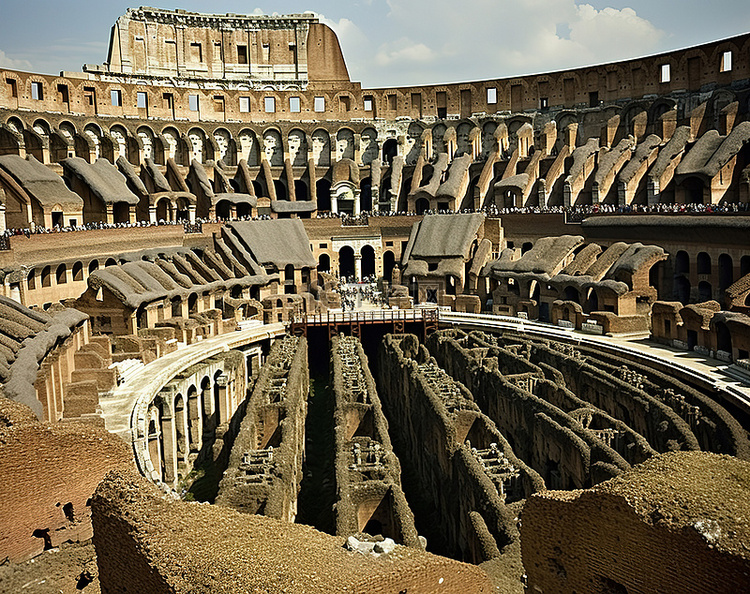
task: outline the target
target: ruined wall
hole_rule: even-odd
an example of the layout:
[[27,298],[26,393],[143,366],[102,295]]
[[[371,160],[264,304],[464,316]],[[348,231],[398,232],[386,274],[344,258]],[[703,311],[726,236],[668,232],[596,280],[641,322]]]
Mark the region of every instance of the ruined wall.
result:
[[235,509],[244,513],[264,515],[293,522],[297,512],[297,497],[302,476],[302,465],[309,380],[306,339],[288,336],[274,344],[249,399],[244,418],[230,454],[228,467],[220,484],[215,504]]
[[750,557],[741,542],[747,537],[748,490],[745,478],[750,470],[747,463],[729,457],[697,452],[677,452],[659,456],[623,475],[589,490],[569,493],[551,491],[533,496],[525,505],[521,529],[523,558],[528,577],[528,591],[550,594],[561,592],[742,592],[750,589]]
[[401,471],[398,459],[394,453],[388,431],[388,426],[362,344],[355,338],[342,336],[331,339],[331,376],[335,404],[334,415],[336,452],[335,461],[337,501],[335,505],[336,535],[345,536],[364,532],[374,536],[380,534],[400,544],[421,548],[414,522],[414,517],[401,488]]
[[88,501],[99,482],[109,470],[116,468],[124,469],[133,467],[131,449],[119,438],[99,429],[77,423],[51,424],[39,422],[29,408],[0,396],[0,474],[3,478],[0,484],[0,559],[8,559],[12,562],[20,562],[67,541],[79,542],[91,538],[92,528]]
[[[428,365],[437,372],[434,362],[412,334],[401,337],[387,335],[381,344],[379,352],[378,386],[392,429],[394,444],[404,468],[405,490],[417,515],[417,526],[427,538],[429,547],[444,554],[477,563],[487,560],[487,554],[496,556],[516,539],[516,530],[511,513],[504,504],[495,485],[484,471],[478,460],[459,436],[461,413],[477,415],[478,411],[465,388],[456,384],[443,384],[454,396],[447,396],[434,390],[419,365]],[[481,543],[488,533],[496,543],[494,553]]]
[[293,592],[301,594],[323,594],[346,591],[362,594],[439,591],[448,594],[463,594],[468,591],[489,594],[495,590],[487,577],[480,569],[408,547],[397,547],[393,553],[375,557],[346,550],[343,546],[344,539],[326,535],[309,527],[240,513],[223,507],[167,500],[155,487],[140,477],[129,474],[111,473],[91,498],[101,593],[140,592],[144,594],[191,593],[197,594],[271,592]]
[[536,396],[526,388],[504,377],[491,366],[485,365],[447,333],[438,333],[429,339],[429,350],[452,377],[466,382],[479,406],[489,418],[493,420],[502,434],[507,438],[516,454],[543,477],[548,488],[579,488],[591,485],[616,475],[630,466],[619,454],[559,408]]

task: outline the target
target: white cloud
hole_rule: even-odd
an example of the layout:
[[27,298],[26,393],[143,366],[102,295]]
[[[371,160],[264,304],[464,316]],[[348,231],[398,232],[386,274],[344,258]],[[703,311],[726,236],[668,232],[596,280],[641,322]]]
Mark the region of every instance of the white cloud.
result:
[[9,69],[31,70],[32,66],[28,60],[20,59],[14,59],[8,56],[4,51],[0,50],[0,67],[11,68]]
[[[640,56],[657,50],[664,33],[630,8],[617,9],[608,7],[598,9],[590,4],[579,4],[572,0],[466,0],[456,3],[451,0],[387,0],[388,9],[385,32],[378,34],[366,32],[380,41],[352,57],[346,43],[342,43],[351,72],[368,72],[366,84],[414,84],[490,78],[567,68]],[[366,60],[365,67],[353,64],[353,59]]]

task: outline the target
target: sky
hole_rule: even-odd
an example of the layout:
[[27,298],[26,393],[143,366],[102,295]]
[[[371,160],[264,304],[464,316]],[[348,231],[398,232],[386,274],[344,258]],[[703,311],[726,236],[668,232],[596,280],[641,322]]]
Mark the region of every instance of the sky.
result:
[[[218,13],[262,14],[314,12],[338,34],[351,79],[368,88],[478,80],[537,73],[633,58],[695,45],[750,31],[750,2],[746,0],[632,0],[625,2],[606,1],[542,0],[225,0],[203,1],[183,0],[177,5],[159,4],[159,8]],[[102,64],[106,59],[110,29],[118,17],[135,4],[113,0],[2,0],[0,7],[0,66],[48,74],[81,70],[83,63]]]

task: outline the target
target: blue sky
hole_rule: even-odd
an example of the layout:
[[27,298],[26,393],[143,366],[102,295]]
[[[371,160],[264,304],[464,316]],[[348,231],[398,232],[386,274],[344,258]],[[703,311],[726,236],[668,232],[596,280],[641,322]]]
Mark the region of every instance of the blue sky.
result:
[[[178,5],[159,5],[167,9],[181,8],[200,12],[285,14],[312,10],[338,33],[352,79],[368,87],[450,82],[519,75],[631,58],[689,46],[750,31],[750,3],[746,0],[632,0],[628,2],[577,2],[573,0],[311,0],[183,1]],[[116,0],[2,0],[0,23],[0,66],[53,74],[63,70],[79,71],[83,63],[105,62],[111,24],[133,4]]]

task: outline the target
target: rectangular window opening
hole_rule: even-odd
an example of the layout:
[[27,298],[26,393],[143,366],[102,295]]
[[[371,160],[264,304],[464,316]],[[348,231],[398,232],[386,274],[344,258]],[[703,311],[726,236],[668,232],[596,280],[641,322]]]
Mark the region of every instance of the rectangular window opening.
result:
[[196,94],[192,94],[188,96],[188,106],[190,111],[196,111],[196,113],[199,109],[199,96]]
[[239,64],[247,64],[248,62],[247,45],[237,45],[237,60]]
[[222,113],[225,111],[224,96],[223,96],[218,95],[213,97],[214,103],[214,111],[217,112]]
[[121,90],[110,90],[111,101],[111,105],[115,107],[122,107],[122,97]]
[[84,87],[83,89],[84,103],[90,106],[94,106],[96,102],[95,97],[95,88],[91,87]]
[[17,84],[15,79],[7,78],[6,80],[6,84],[7,84],[9,88],[10,95],[13,99],[18,97],[18,89]]
[[314,111],[317,112],[324,112],[325,110],[325,98],[323,97],[314,97]]
[[301,102],[300,97],[292,96],[289,100],[289,108],[290,112],[295,113],[299,113],[301,110]]
[[670,64],[662,64],[660,68],[660,83],[667,83],[671,81],[671,68]]
[[265,112],[268,113],[274,113],[276,109],[275,108],[275,98],[273,97],[265,97],[264,100],[264,104]]
[[374,101],[372,96],[365,96],[363,99],[363,105],[364,111],[372,111],[373,109],[373,105]]
[[487,103],[490,104],[496,104],[497,102],[497,88],[495,87],[490,87],[486,89],[487,95]]
[[394,94],[387,96],[388,105],[388,109],[391,111],[396,111],[397,107],[397,96]]
[[148,105],[148,100],[147,93],[140,90],[137,94],[137,109],[146,109]]
[[732,70],[732,51],[726,51],[722,53],[721,68],[720,72],[728,72]]
[[240,97],[239,100],[239,109],[241,113],[249,113],[250,111],[250,98],[248,97]]
[[33,100],[43,100],[43,83],[39,82],[31,82],[31,95]]
[[202,63],[203,61],[202,51],[202,47],[200,43],[190,43],[190,58],[192,62]]

